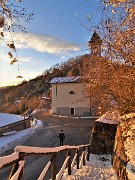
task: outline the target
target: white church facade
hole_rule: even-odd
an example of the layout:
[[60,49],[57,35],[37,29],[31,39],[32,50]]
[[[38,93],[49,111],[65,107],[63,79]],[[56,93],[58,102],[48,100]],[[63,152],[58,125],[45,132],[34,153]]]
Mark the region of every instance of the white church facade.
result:
[[67,115],[72,115],[79,116],[83,115],[85,116],[90,114],[90,105],[89,101],[85,98],[84,97],[85,86],[83,82],[82,81],[81,77],[77,76],[78,77],[63,77],[53,78],[50,83],[52,84],[52,113],[56,114]]

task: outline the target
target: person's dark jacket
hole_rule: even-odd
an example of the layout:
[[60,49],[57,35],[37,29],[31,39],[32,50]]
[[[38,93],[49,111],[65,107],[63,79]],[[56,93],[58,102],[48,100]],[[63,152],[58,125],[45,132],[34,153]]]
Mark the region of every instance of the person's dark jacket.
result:
[[60,140],[64,140],[65,138],[65,136],[63,132],[60,132],[58,138],[60,138]]

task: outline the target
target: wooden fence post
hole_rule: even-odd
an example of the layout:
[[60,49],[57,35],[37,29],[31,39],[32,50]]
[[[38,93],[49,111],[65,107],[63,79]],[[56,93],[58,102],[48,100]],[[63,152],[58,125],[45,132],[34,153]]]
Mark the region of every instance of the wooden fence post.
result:
[[84,152],[83,157],[83,164],[85,167],[86,162],[85,161],[85,147],[83,147],[83,154]]
[[10,172],[8,179],[10,179],[14,174],[17,170],[19,165],[19,160],[17,160],[13,165],[13,166]]
[[71,175],[71,151],[69,150],[68,152],[68,156],[70,156],[68,162],[68,175]]
[[77,169],[79,169],[79,149],[76,150],[77,155],[76,160],[77,165]]
[[[15,162],[11,170],[10,174],[8,178],[9,179],[15,174],[18,169],[19,165],[19,161],[24,160],[25,154],[26,153],[19,153],[19,158],[16,162],[16,164]],[[23,174],[24,166],[21,170],[20,174],[19,175],[19,180],[22,180],[23,178]]]
[[54,154],[51,160],[52,164],[52,172],[51,176],[52,180],[55,180],[56,178],[56,154]]
[[87,150],[88,154],[87,152],[87,161],[89,161],[90,151],[90,145],[88,145]]

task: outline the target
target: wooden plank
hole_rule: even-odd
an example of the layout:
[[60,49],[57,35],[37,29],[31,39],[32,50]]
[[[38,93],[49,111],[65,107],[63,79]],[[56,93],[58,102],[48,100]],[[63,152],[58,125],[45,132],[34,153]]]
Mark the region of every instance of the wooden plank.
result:
[[56,153],[62,152],[66,150],[74,150],[79,149],[84,147],[88,147],[89,145],[88,143],[87,145],[73,146],[66,145],[66,146],[51,148],[45,148],[37,147],[21,146],[17,146],[15,149],[16,152],[19,152],[26,153],[27,156],[32,155],[48,155]]
[[77,155],[76,160],[77,165],[77,169],[79,169],[79,149],[76,150]]
[[87,149],[87,153],[88,151],[87,156],[87,161],[89,161],[90,151],[90,144]]
[[85,147],[83,147],[83,153],[84,151],[83,160],[83,164],[85,167],[86,162],[85,155]]
[[19,165],[17,170],[14,175],[9,179],[12,180],[19,180],[17,179],[22,180],[23,179],[23,175],[22,177],[21,173],[24,166],[25,161],[19,161]]
[[56,180],[60,180],[62,176],[68,162],[70,158],[70,156],[68,156],[65,160],[62,166],[62,167],[56,177]]
[[[17,172],[20,165],[19,164],[20,161],[24,161],[24,159],[25,153],[19,153],[19,158],[13,166],[9,176],[9,180],[12,176],[13,178],[13,175]],[[19,175],[19,179],[22,179],[23,177],[23,168],[21,168],[21,171]]]
[[56,155],[57,154],[53,155],[51,162],[53,163],[51,163],[52,165],[52,171],[51,176],[52,180],[55,180],[56,178]]
[[84,156],[84,150],[81,155],[80,164],[79,163],[79,168],[82,168]]
[[39,180],[43,180],[48,170],[51,165],[51,161],[49,161],[43,170],[38,179]]
[[71,164],[71,169],[73,169],[77,155],[77,153],[75,153],[75,155]]
[[71,175],[71,151],[69,149],[68,154],[68,158],[69,156],[68,163],[68,175]]
[[17,152],[12,153],[11,155],[0,157],[0,168],[2,168],[2,167],[11,165],[11,163],[12,163],[19,159],[19,153]]

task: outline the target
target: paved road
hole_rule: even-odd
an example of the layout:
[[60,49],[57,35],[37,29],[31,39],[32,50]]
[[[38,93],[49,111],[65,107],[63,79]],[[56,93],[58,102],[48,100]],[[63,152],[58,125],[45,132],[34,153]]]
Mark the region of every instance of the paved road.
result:
[[[59,146],[59,140],[57,136],[62,128],[64,132],[66,137],[64,143],[64,145],[73,145],[88,144],[90,140],[90,136],[93,125],[94,119],[86,119],[61,117],[46,115],[45,111],[41,111],[41,112],[36,114],[36,118],[42,120],[44,126],[31,137],[28,139],[19,143],[22,145],[28,146],[47,147],[54,147]],[[44,167],[50,158],[51,157],[38,156],[40,157],[34,156],[30,157],[26,157],[26,160],[24,174],[24,180],[35,180],[38,178]],[[1,170],[0,171],[0,180],[4,180],[8,179],[8,175],[10,168],[5,168]],[[60,158],[59,156],[57,160],[58,162],[58,168],[60,167],[64,159]],[[49,172],[46,177],[45,180],[49,180]],[[7,151],[6,154],[8,153],[9,154],[13,152],[11,151]],[[63,157],[64,158],[64,156],[67,154],[63,154]]]

